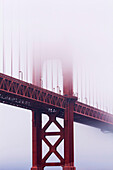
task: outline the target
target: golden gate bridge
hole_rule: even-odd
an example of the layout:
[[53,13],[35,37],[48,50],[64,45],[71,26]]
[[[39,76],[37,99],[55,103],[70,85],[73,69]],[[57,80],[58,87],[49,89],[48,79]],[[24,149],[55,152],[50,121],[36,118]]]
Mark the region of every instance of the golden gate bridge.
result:
[[[31,170],[40,170],[47,166],[62,166],[64,170],[75,170],[74,163],[74,154],[73,123],[76,122],[80,123],[94,127],[99,128],[104,131],[113,131],[113,115],[106,111],[94,106],[87,102],[87,97],[85,102],[79,101],[78,96],[78,78],[76,78],[76,82],[77,88],[76,94],[74,94],[73,79],[73,69],[72,60],[65,61],[65,58],[61,59],[61,62],[58,57],[56,61],[50,58],[51,59],[38,57],[33,57],[32,61],[33,67],[31,67],[32,71],[32,82],[28,81],[29,74],[28,73],[28,66],[27,55],[26,58],[26,80],[23,79],[24,73],[21,69],[21,64],[22,62],[20,57],[21,53],[20,47],[21,41],[19,41],[18,56],[18,60],[16,64],[18,65],[18,75],[15,79],[13,65],[14,65],[13,44],[12,33],[10,38],[11,42],[10,53],[10,59],[8,59],[10,64],[9,69],[10,67],[10,73],[6,74],[6,68],[5,61],[6,63],[5,46],[5,40],[4,38],[5,32],[3,32],[3,49],[1,69],[0,78],[0,102],[6,104],[31,110],[32,112],[32,155],[33,159],[32,166]],[[42,141],[49,147],[49,151],[42,157]],[[60,154],[57,148],[64,139],[64,144],[63,148],[64,152],[64,157]],[[53,153],[59,160],[59,162],[46,162]],[[42,114],[47,115],[49,119],[42,128]],[[53,124],[60,130],[58,132],[54,131],[48,132],[48,128]],[[52,145],[48,138],[49,137],[55,137],[58,136],[58,140]],[[64,127],[57,120],[58,117],[64,120]],[[57,85],[57,91],[55,91],[54,86],[55,77],[56,77]],[[50,64],[46,63],[50,60],[51,62],[51,69],[48,71]],[[56,72],[58,73],[53,74],[54,67],[56,67]],[[32,55],[36,55],[36,51],[34,49]],[[59,81],[62,81],[62,84],[60,88]],[[26,56],[28,48],[26,45]],[[49,85],[52,87],[48,90]],[[58,60],[57,64],[53,64],[57,61]],[[57,77],[61,74],[60,78]],[[78,76],[80,74],[75,74]]]
[[[92,106],[79,102],[77,96],[73,96],[72,70],[66,68],[68,67],[63,67],[63,95],[48,90],[41,87],[41,69],[37,73],[33,72],[33,82],[35,83],[28,83],[19,79],[14,78],[3,73],[0,73],[0,102],[27,109],[32,110],[32,134],[33,134],[32,138],[33,150],[32,148],[33,156],[33,165],[32,169],[42,169],[46,166],[61,166],[65,169],[75,169],[74,164],[74,160],[73,127],[73,121],[80,123],[88,125],[102,129],[104,131],[113,131],[113,115]],[[58,158],[61,162],[50,163],[52,162],[46,163],[47,160],[51,155],[53,152]],[[46,143],[49,148],[48,152],[42,159],[42,140]],[[62,141],[64,139],[64,159],[57,150],[57,148]],[[53,122],[59,130],[58,132],[47,132],[47,130]],[[59,138],[53,146],[47,139],[48,135],[50,137],[59,136]],[[47,114],[49,118],[48,121],[42,129],[42,114]],[[56,119],[58,117],[64,119],[64,127],[61,126]],[[38,69],[40,68],[40,62],[38,62],[39,66]],[[38,85],[34,85],[37,81]]]

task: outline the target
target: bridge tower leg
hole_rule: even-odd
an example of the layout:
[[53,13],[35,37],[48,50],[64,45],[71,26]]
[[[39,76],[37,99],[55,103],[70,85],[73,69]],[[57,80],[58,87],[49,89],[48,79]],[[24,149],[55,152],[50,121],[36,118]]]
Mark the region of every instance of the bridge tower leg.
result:
[[69,60],[67,63],[63,63],[63,92],[66,97],[67,95],[67,105],[65,111],[64,117],[65,127],[65,136],[64,149],[65,159],[65,163],[63,167],[64,170],[75,170],[76,168],[74,166],[74,140],[73,123],[73,114],[75,98],[73,96],[73,73],[72,64]]
[[33,165],[31,169],[32,170],[43,170],[41,159],[42,157],[42,149],[41,144],[42,146],[41,137],[41,115],[39,111],[39,113],[35,111],[32,111],[32,165]]
[[[41,113],[35,110],[36,111],[32,111],[32,166],[31,170],[43,170],[41,159],[42,159],[42,148],[41,133]],[[41,87],[41,63],[42,65],[41,60],[41,58],[39,57],[36,62],[36,57],[33,61],[33,84],[37,85],[37,86]],[[36,65],[37,62],[37,67]]]
[[73,132],[73,112],[74,100],[69,98],[67,102],[67,106],[66,106],[64,122],[65,122],[65,134],[64,145],[64,149],[65,161],[64,161],[65,163],[63,167],[64,170],[75,170],[74,163],[74,140],[73,135],[74,137]]

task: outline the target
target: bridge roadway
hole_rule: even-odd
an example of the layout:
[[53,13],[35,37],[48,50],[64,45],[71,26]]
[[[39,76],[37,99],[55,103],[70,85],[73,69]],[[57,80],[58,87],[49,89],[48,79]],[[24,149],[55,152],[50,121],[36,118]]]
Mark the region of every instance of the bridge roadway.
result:
[[[53,114],[55,109],[59,110],[59,112],[58,117],[63,118],[64,118],[64,111],[66,103],[66,102],[69,98],[69,96],[64,96],[50,91],[31,84],[25,82],[21,80],[8,76],[4,74],[0,73],[0,102],[3,103],[9,104],[15,106],[28,109],[33,110],[40,108],[42,108],[42,112],[46,112],[46,110],[49,110]],[[99,128],[103,131],[109,131],[113,132],[113,115],[104,111],[98,109],[80,102],[79,101],[78,102],[76,97],[72,97],[75,101],[74,112],[73,110],[74,116],[74,121],[80,123],[98,128]]]

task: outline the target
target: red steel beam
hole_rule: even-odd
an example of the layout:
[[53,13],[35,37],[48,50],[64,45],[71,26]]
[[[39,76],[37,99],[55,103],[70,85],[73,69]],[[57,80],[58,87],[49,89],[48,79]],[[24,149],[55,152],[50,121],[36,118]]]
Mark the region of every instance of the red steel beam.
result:
[[[58,116],[62,118],[64,118],[64,112],[65,108],[66,100],[67,97],[44,89],[25,82],[6,75],[1,73],[0,74],[0,102],[12,105],[19,107],[26,108],[32,110],[35,108],[40,107],[38,106],[43,105],[47,106],[44,108],[49,108],[47,107],[54,108],[59,108],[62,110],[60,114]],[[77,101],[75,104],[74,109],[74,121],[77,122],[85,124],[89,124],[90,126],[99,127],[94,123],[96,122],[99,124],[104,123],[104,125],[110,124],[113,128],[113,115],[111,114],[98,109],[82,103]]]
[[[7,103],[9,100],[9,104],[13,105],[13,104],[19,106],[17,105],[24,107],[24,104],[25,106],[25,108],[27,107],[32,110],[33,107],[36,107],[37,104],[43,104],[48,106],[55,107],[63,109],[65,109],[65,103],[66,97],[39,87],[25,82],[11,77],[9,76],[3,75],[5,74],[0,73],[0,97],[2,101]],[[25,105],[24,103],[24,100],[29,102],[29,106]],[[22,101],[19,100],[22,99]]]
[[104,111],[101,110],[93,107],[86,104],[84,104],[80,102],[77,101],[75,104],[74,111],[75,114],[78,114],[89,118],[94,119],[98,121],[102,121],[103,123],[107,123],[113,125],[113,115]]
[[[43,170],[45,166],[63,166],[64,164],[64,159],[61,154],[57,151],[57,148],[64,138],[64,128],[57,122],[56,118],[59,111],[58,109],[54,112],[49,111],[44,114],[47,114],[49,118],[49,121],[45,124],[43,128],[41,127],[42,123],[42,113],[41,109],[37,109],[39,110],[35,110],[31,113],[33,113],[32,121],[33,119],[32,126],[32,135],[33,153],[33,161],[31,170]],[[54,123],[57,127],[59,130],[59,132],[53,132],[55,131],[50,132],[46,132],[48,128],[51,124],[52,123]],[[43,140],[48,147],[49,147],[49,151],[42,157],[42,142]],[[59,162],[47,162],[48,159],[53,152],[59,160]],[[50,144],[52,143],[45,137],[50,136],[55,136],[58,135],[59,137],[54,144]]]
[[63,170],[74,170],[76,169],[74,165],[74,127],[73,129],[74,122],[73,115],[74,105],[77,99],[76,96],[74,99],[73,94],[73,69],[72,64],[71,62],[66,60],[67,61],[63,61],[62,65],[63,71],[63,93],[66,97],[67,95],[67,100],[66,107],[64,113],[64,129],[65,133],[64,140],[64,158],[65,162],[64,163]]

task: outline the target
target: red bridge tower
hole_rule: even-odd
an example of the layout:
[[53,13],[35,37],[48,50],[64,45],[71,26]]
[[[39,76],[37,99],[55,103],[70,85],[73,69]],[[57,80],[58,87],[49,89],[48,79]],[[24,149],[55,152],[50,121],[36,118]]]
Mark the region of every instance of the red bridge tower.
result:
[[[68,65],[67,65],[62,62],[63,68],[63,93],[66,98],[65,105],[65,109],[61,109],[53,107],[51,107],[47,104],[43,105],[40,104],[37,110],[33,110],[32,113],[32,143],[33,147],[32,152],[33,160],[32,165],[33,163],[31,170],[43,170],[45,166],[62,166],[64,170],[75,170],[74,163],[74,145],[73,124],[73,116],[74,104],[77,100],[77,98],[73,96],[73,81],[72,66],[68,61]],[[38,65],[38,69],[34,71],[33,72],[33,81],[35,85],[41,86],[41,68],[40,66],[41,64],[39,60]],[[52,124],[50,123],[53,123],[58,127],[60,131],[58,132],[46,132],[47,128]],[[49,148],[49,150],[46,155],[42,158],[42,140],[46,143]],[[58,135],[60,136],[58,140],[56,141],[54,145],[53,145],[47,140],[46,136],[56,136]],[[57,150],[58,145],[62,142],[63,139],[64,141],[64,158]],[[42,129],[42,113],[44,113],[48,115],[49,116],[49,120]],[[51,155],[53,152],[60,161],[58,162],[47,162],[47,160]],[[61,112],[64,116],[64,127],[62,127],[58,121],[57,122],[56,117],[60,114],[61,116]],[[50,100],[49,97],[48,100]]]

